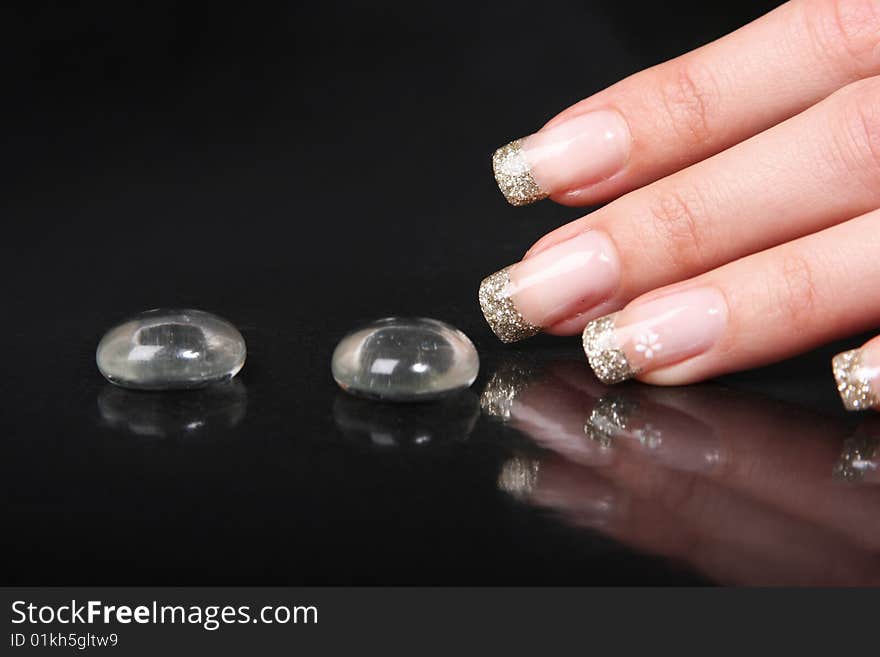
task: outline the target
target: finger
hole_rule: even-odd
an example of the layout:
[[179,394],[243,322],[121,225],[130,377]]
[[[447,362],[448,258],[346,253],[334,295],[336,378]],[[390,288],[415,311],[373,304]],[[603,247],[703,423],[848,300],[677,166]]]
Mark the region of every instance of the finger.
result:
[[869,283],[880,278],[880,211],[874,211],[856,219],[738,261],[688,281],[652,292],[633,301],[618,313],[591,322],[584,331],[583,344],[590,363],[599,378],[610,384],[634,377],[651,383],[668,385],[688,383],[786,358],[847,334],[858,332],[880,323],[880,288]]
[[880,76],[851,84],[809,110],[726,151],[628,195],[540,240],[522,261],[487,278],[480,289],[480,301],[489,323],[503,341],[525,338],[541,330],[558,334],[579,333],[588,321],[613,311],[644,292],[706,272],[727,262],[816,231],[880,206]]
[[546,197],[570,205],[588,205],[629,191],[724,149],[799,112],[848,83],[880,72],[880,7],[872,0],[797,0],[784,5],[730,35],[687,54],[634,75],[564,111],[536,133],[500,148],[492,158],[498,185],[511,205],[524,205]]

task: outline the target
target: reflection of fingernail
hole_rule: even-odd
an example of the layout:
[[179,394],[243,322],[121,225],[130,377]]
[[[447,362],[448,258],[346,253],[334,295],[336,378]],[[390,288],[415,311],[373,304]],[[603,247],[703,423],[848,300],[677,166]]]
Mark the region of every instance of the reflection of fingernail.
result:
[[877,480],[880,472],[880,437],[871,434],[864,427],[860,427],[854,435],[844,441],[840,457],[834,467],[832,473],[834,478],[845,481],[859,481],[864,479]]
[[515,362],[506,362],[499,366],[492,374],[480,397],[480,404],[483,414],[504,422],[510,421],[514,402],[518,394],[530,385],[536,382],[537,373],[535,369],[523,363]]
[[643,405],[637,416],[632,418],[624,431],[624,435],[632,440],[638,450],[648,455],[654,460],[673,469],[690,472],[711,472],[718,468],[726,459],[719,440],[711,428],[698,420],[674,409],[652,405]]
[[880,350],[870,343],[864,347],[844,352],[835,356],[832,361],[833,372],[842,401],[846,409],[852,411],[878,407],[880,401],[880,354],[876,353]]
[[604,396],[597,402],[584,426],[584,432],[590,440],[596,441],[604,449],[612,447],[614,437],[625,430],[637,406],[636,403],[618,396]]
[[628,159],[631,143],[630,133],[626,122],[618,112],[611,110],[600,110],[576,116],[524,138],[516,140],[498,149],[492,157],[494,174],[500,190],[511,205],[522,206],[544,199],[552,194],[585,187],[610,177],[619,171]]
[[600,399],[594,408],[584,430],[588,437],[605,447],[611,447],[616,439],[619,446],[629,446],[663,464],[679,470],[704,472],[713,470],[725,460],[724,455],[716,435],[708,425],[675,409],[648,402],[642,402],[632,397],[619,394],[610,394]]
[[614,245],[604,232],[591,230],[582,233],[488,277],[480,284],[479,297],[481,308],[490,327],[503,342],[514,342],[536,335],[542,328],[587,311],[609,298],[617,288],[620,278],[619,259]]
[[620,521],[627,513],[628,502],[627,495],[613,486],[589,469],[572,465],[570,462],[550,460],[542,464],[541,478],[530,494],[528,500],[531,504],[560,512],[568,521],[581,526],[597,528],[605,527]]
[[[693,433],[677,431],[674,427],[655,425],[649,421],[630,428],[629,434],[637,440],[640,448],[649,453],[652,458],[658,462],[674,469],[689,472],[713,472],[725,461],[725,455],[715,436],[707,426],[702,426]],[[700,424],[694,420],[694,424]]]
[[691,289],[642,302],[634,302],[618,313],[603,317],[588,324],[583,332],[583,345],[590,364],[599,379],[606,384],[618,383],[642,373],[672,365],[705,352],[716,342],[726,324],[727,310],[723,295],[716,288],[705,287]]
[[539,461],[528,457],[517,456],[504,463],[498,478],[498,485],[499,489],[517,498],[524,498],[531,494],[537,484],[540,466]]

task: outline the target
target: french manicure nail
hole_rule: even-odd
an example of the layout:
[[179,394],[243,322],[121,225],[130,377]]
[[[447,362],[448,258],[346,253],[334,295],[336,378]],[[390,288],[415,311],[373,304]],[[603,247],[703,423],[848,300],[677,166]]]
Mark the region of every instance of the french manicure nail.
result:
[[583,346],[591,367],[602,382],[608,384],[618,383],[642,373],[672,365],[703,353],[713,345],[721,334],[726,323],[727,311],[725,300],[720,291],[712,287],[690,289],[642,302],[634,302],[619,312],[595,320],[587,325],[583,334]]
[[848,351],[838,354],[832,359],[832,367],[838,390],[842,401],[846,409],[852,411],[863,410],[880,406],[880,352],[880,344],[875,345],[873,340],[861,348]]
[[602,231],[587,231],[493,274],[482,281],[479,292],[480,305],[486,319],[495,334],[504,342],[513,342],[530,337],[559,321],[587,311],[608,299],[619,285],[620,275],[619,259],[612,241]]
[[577,116],[501,147],[493,155],[493,169],[498,185],[510,205],[523,206],[544,199],[552,194],[586,186],[610,177],[622,168],[629,156],[631,139],[628,127],[622,116],[614,110],[598,110]]

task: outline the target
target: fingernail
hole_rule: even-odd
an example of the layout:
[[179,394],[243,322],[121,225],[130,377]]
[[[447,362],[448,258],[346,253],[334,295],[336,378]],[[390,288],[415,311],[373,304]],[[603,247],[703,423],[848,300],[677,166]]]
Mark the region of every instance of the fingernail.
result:
[[493,169],[498,185],[510,205],[522,206],[544,199],[552,194],[586,186],[610,177],[622,168],[629,156],[631,139],[627,124],[618,112],[611,110],[600,110],[577,116],[501,147],[493,155]]
[[643,302],[636,302],[617,313],[600,318],[588,324],[583,332],[583,346],[590,364],[598,378],[605,384],[617,383],[634,377],[639,374],[675,364],[705,352],[716,342],[726,325],[727,309],[723,296],[717,288],[705,287],[686,290]]
[[619,259],[612,241],[602,231],[587,231],[493,274],[482,281],[479,292],[480,305],[486,319],[495,334],[504,342],[510,343],[530,337],[561,320],[585,312],[606,300],[613,294],[619,284],[620,272]]
[[838,390],[846,410],[855,411],[878,407],[880,403],[880,359],[879,348],[870,343],[864,347],[844,352],[835,356],[832,361],[832,367]]

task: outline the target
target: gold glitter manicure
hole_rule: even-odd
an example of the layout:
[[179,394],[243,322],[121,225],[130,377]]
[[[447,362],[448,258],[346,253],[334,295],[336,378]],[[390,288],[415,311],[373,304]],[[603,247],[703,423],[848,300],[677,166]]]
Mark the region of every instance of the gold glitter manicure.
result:
[[537,184],[532,175],[531,168],[522,151],[522,140],[516,140],[496,150],[492,157],[493,170],[496,181],[500,189],[509,203],[514,206],[524,206],[544,199],[550,196]]
[[491,329],[502,342],[509,343],[529,338],[539,333],[541,329],[525,320],[515,306],[509,295],[510,280],[509,275],[510,266],[485,278],[481,283],[478,296],[481,309]]
[[631,364],[615,338],[615,320],[618,313],[614,313],[590,322],[583,331],[583,347],[591,367],[601,382],[605,384],[615,384],[634,377],[638,372]]
[[878,405],[878,399],[872,389],[871,381],[874,377],[874,371],[870,368],[865,367],[862,362],[862,349],[854,349],[836,355],[832,361],[833,372],[842,401],[846,409],[851,411],[868,409]]

